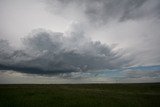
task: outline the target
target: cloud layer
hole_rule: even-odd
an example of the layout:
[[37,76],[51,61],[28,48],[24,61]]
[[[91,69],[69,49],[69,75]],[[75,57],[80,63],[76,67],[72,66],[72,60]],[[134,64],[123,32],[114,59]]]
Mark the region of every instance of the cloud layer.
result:
[[50,11],[63,16],[68,17],[74,20],[75,18],[73,17],[76,17],[76,20],[81,21],[87,20],[87,23],[89,20],[89,22],[97,24],[101,24],[103,26],[110,21],[115,20],[121,21],[132,20],[130,19],[135,20],[143,18],[158,17],[160,13],[159,12],[160,4],[158,0],[152,0],[154,1],[146,0],[123,0],[119,1],[119,0],[81,0],[82,1],[78,0],[47,0],[47,3]]
[[[7,41],[1,40],[0,42],[1,46],[0,51],[0,66],[2,70],[14,70],[27,73],[38,74],[57,74],[62,73],[77,72],[93,70],[108,69],[112,69],[124,67],[129,65],[130,60],[126,59],[119,53],[115,51],[113,51],[112,47],[109,46],[105,44],[103,44],[99,41],[93,41],[89,38],[86,37],[84,32],[82,31],[84,30],[79,30],[74,28],[64,34],[63,33],[55,32],[50,31],[42,29],[35,30],[28,35],[28,37],[22,39],[23,45],[24,43],[23,49],[19,50],[13,49],[13,47],[11,47]],[[78,24],[74,24],[74,26],[79,26]]]

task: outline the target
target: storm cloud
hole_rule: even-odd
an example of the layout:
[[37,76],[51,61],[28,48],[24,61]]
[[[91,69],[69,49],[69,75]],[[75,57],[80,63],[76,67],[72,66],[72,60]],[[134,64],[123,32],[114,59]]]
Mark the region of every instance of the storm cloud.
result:
[[[22,0],[0,0],[0,68],[0,76],[9,78],[8,75],[13,75],[27,74],[27,78],[32,75],[37,74],[36,76],[41,78],[46,77],[45,75],[54,77],[57,76],[58,82],[62,78],[66,80],[72,79],[77,81],[80,80],[84,82],[87,81],[108,81],[115,82],[116,78],[121,79],[121,82],[136,81],[159,81],[159,66],[157,70],[148,69],[151,67],[155,67],[160,65],[160,29],[160,0],[34,0],[30,1]],[[147,68],[144,70],[139,69],[134,69],[134,67],[142,67]]]
[[[57,32],[53,32],[48,30],[41,29],[37,29],[37,30],[32,31],[28,36],[22,39],[23,45],[23,49],[20,50],[16,50],[10,46],[7,42],[8,41],[1,40],[1,47],[2,45],[0,52],[0,66],[2,70],[13,70],[27,73],[40,74],[56,74],[60,73],[79,72],[83,72],[91,70],[110,69],[113,69],[128,66],[130,61],[130,60],[124,58],[123,55],[115,51],[113,51],[112,47],[109,46],[105,44],[103,44],[99,41],[93,41],[89,38],[86,37],[84,32],[80,30],[81,31],[78,30],[74,31],[73,29],[70,31],[65,33],[65,34]],[[5,50],[7,51],[2,51]]]

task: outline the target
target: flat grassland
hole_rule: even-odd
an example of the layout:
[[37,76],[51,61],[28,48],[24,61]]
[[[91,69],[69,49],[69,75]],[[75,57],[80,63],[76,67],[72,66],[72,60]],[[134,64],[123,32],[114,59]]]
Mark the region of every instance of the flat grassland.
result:
[[0,107],[160,107],[160,83],[149,83],[147,84],[56,84],[49,84],[47,85],[43,84],[39,85],[37,84],[33,84],[5,85],[0,85]]

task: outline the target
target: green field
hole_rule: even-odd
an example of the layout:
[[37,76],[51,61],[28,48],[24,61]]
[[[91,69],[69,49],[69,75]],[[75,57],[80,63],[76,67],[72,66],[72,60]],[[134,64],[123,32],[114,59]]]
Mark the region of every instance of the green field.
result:
[[0,107],[160,107],[160,86],[159,82],[154,84],[81,84],[51,85],[0,85]]

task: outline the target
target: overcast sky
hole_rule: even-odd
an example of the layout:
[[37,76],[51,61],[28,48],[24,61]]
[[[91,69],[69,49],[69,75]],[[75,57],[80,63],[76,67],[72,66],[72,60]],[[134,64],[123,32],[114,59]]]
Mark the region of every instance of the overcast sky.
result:
[[71,83],[104,82],[116,82],[117,78],[121,82],[160,82],[160,38],[160,0],[0,0],[0,74],[1,78],[0,83]]

